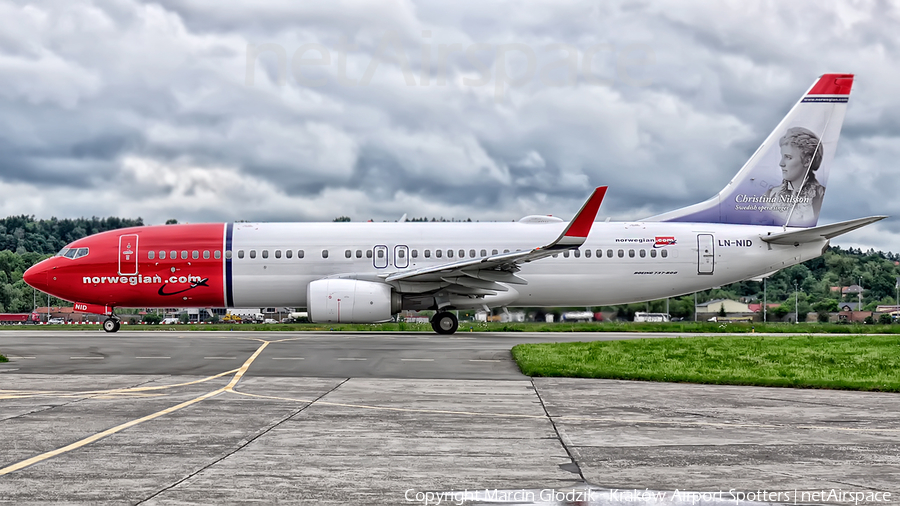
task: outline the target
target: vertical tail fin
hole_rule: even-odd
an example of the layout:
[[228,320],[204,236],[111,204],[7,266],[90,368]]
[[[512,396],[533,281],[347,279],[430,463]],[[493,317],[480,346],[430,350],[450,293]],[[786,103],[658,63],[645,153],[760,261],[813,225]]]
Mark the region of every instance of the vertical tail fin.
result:
[[723,190],[707,201],[649,218],[645,221],[703,222],[808,227],[816,225],[824,196],[831,164],[842,125],[853,80],[853,74],[826,74],[821,76],[795,105]]

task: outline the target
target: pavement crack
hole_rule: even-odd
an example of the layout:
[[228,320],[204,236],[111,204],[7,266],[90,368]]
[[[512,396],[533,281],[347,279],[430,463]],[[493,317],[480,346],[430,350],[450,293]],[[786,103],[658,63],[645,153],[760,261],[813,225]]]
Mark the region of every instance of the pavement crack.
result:
[[310,407],[348,382],[351,378],[345,378],[332,388],[304,405],[292,411],[287,415],[267,426],[248,439],[240,442],[236,447],[189,474],[143,499],[135,503],[135,506],[142,504],[178,486],[228,458],[249,445],[272,430]]
[[532,387],[536,395],[547,418],[551,424],[556,435],[556,438],[560,443],[571,461],[571,463],[561,465],[560,468],[578,475],[582,482],[586,482],[584,475],[579,464],[568,446],[563,439],[555,422],[550,414],[540,393],[532,377],[531,379]]

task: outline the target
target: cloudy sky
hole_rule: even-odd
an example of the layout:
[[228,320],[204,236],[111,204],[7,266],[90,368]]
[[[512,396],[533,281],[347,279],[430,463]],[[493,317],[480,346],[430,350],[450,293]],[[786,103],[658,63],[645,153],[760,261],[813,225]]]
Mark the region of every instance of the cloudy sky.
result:
[[[489,1],[425,2],[158,0],[43,1],[33,4],[0,0],[0,215],[143,217],[146,223],[246,220],[327,221],[344,214],[356,221],[397,219],[400,215],[509,221],[531,213],[571,217],[595,185],[611,186],[599,217],[630,221],[704,200],[719,191],[820,73],[850,72],[857,75],[819,223],[877,214],[900,216],[900,127],[898,7],[888,1],[706,2]],[[900,251],[900,221],[889,219],[835,241],[838,245]]]

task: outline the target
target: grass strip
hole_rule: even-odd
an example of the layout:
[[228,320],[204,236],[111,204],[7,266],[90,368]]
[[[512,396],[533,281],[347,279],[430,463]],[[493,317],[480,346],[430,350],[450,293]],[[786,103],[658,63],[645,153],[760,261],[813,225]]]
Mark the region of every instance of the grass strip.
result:
[[8,358],[1,354],[0,355],[0,363],[8,362]]
[[530,376],[594,378],[697,383],[900,392],[900,338],[890,335],[758,336],[712,336],[567,343],[521,344],[513,347],[512,354],[522,372]]

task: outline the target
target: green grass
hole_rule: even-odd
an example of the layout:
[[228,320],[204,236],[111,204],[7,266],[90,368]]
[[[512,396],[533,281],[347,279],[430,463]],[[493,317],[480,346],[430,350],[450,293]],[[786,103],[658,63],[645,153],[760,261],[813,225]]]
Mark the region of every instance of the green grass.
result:
[[0,355],[0,363],[7,362],[8,362],[8,358],[1,354]]
[[572,343],[520,344],[512,348],[512,354],[524,374],[531,376],[594,378],[720,384],[863,390],[900,392],[900,337],[890,335],[768,336],[715,336]]
[[[887,325],[839,324],[804,323],[798,324],[776,323],[752,323],[678,322],[664,323],[601,322],[589,323],[490,323],[461,321],[458,332],[571,332],[631,332],[724,333],[773,333],[798,334],[823,333],[846,334],[900,334],[900,324]],[[433,332],[429,323],[341,324],[239,324],[219,323],[214,324],[138,325],[123,325],[121,330],[194,330],[217,331],[227,330],[242,331],[361,331],[390,332],[406,331],[417,332]],[[0,330],[77,330],[96,329],[99,325],[0,325]]]

